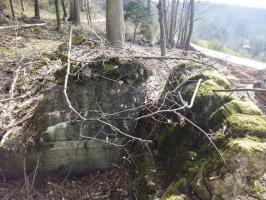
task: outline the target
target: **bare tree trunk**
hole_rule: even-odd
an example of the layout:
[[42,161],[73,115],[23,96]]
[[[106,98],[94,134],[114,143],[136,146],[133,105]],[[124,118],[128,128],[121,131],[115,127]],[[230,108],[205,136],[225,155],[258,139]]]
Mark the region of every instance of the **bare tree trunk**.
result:
[[76,0],[70,0],[69,11],[69,16],[68,21],[71,21],[72,22],[74,18],[74,11],[75,13],[74,8],[74,1]]
[[86,13],[88,24],[92,26],[92,22],[90,8],[90,0],[85,0],[85,7]]
[[73,22],[76,26],[80,25],[80,1],[78,0],[74,0],[74,15]]
[[39,19],[40,19],[40,13],[39,0],[34,0],[35,14],[34,18]]
[[147,0],[147,4],[148,12],[151,13],[151,0]]
[[85,5],[84,1],[86,0],[80,0],[80,8],[83,13],[85,11],[84,7],[85,9]]
[[177,48],[180,48],[182,44],[182,38],[184,29],[183,26],[184,16],[186,5],[186,1],[188,0],[184,0],[183,3],[182,10],[180,16],[179,22],[178,33]]
[[124,47],[125,39],[124,21],[123,6],[123,1],[121,0],[107,0],[106,3],[106,25],[107,39],[111,45],[117,46],[122,48]]
[[67,13],[66,7],[65,0],[61,0],[61,4],[63,12],[63,19],[64,21],[67,17],[68,16]]
[[57,26],[57,30],[60,31],[61,27],[60,11],[59,6],[59,0],[55,0],[55,4],[56,14]]
[[25,0],[20,0],[22,12],[25,12],[24,1]]
[[163,14],[164,15],[163,17],[165,30],[165,34],[166,42],[168,41],[168,27],[167,12],[167,7],[166,2],[169,0],[165,0],[161,1],[161,2]]
[[169,43],[171,48],[174,47],[174,39],[176,31],[177,16],[178,6],[178,1],[176,0],[172,0],[171,18],[170,26],[169,37]]
[[161,56],[166,56],[166,40],[165,25],[165,21],[164,16],[165,18],[164,10],[165,0],[160,0],[157,5],[157,7],[159,14],[160,31],[160,35],[161,51]]
[[3,13],[3,6],[1,0],[0,2],[0,15],[4,14]]
[[190,48],[190,44],[192,36],[194,24],[194,2],[195,4],[194,0],[190,0],[190,18],[189,31],[188,36],[186,41],[185,50],[188,50]]
[[188,37],[188,28],[189,24],[190,12],[190,4],[189,2],[186,9],[185,18],[185,22],[183,28],[183,34],[181,40],[181,48],[184,49],[185,49],[187,37]]
[[0,3],[0,12],[3,13],[3,4],[1,0]]
[[[152,42],[153,37],[152,28],[152,24],[150,23],[147,24],[146,35],[147,39],[151,41]],[[152,15],[151,0],[147,0],[147,7],[148,15],[151,16],[152,16]]]
[[12,19],[15,19],[15,13],[13,5],[13,0],[9,0],[11,12],[12,14]]

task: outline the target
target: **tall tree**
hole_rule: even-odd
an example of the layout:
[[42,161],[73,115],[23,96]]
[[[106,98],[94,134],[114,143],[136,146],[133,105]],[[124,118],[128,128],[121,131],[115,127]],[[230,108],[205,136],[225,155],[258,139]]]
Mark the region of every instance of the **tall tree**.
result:
[[70,0],[69,7],[69,16],[68,21],[73,21],[74,15],[74,0]]
[[74,0],[74,11],[73,22],[76,26],[80,25],[80,0]]
[[85,0],[85,10],[87,18],[87,21],[90,26],[92,26],[91,12],[90,9],[90,0]]
[[147,4],[148,12],[151,13],[151,0],[147,0]]
[[174,47],[174,39],[176,31],[177,21],[177,15],[179,3],[179,0],[172,0],[171,17],[170,25],[169,36],[168,35],[169,40],[170,41],[168,41],[171,48]]
[[55,0],[55,4],[56,14],[57,26],[57,30],[60,31],[61,27],[60,11],[59,6],[59,0]]
[[181,12],[179,17],[178,30],[178,36],[177,43],[176,47],[179,48],[181,48],[182,44],[182,40],[184,29],[185,14],[186,12],[185,13],[187,2],[187,0],[184,0],[182,3],[182,7]]
[[66,7],[65,0],[61,0],[61,4],[63,12],[63,19],[64,21],[67,17],[68,16],[67,13]]
[[34,2],[35,14],[34,18],[39,19],[40,19],[40,11],[39,0],[34,0]]
[[25,12],[24,1],[25,0],[20,0],[21,6],[21,8],[22,12]]
[[16,18],[15,17],[15,13],[13,5],[13,0],[9,0],[10,7],[12,15],[12,19]]
[[80,0],[80,8],[83,13],[85,10],[85,5],[84,0]]
[[1,0],[0,3],[0,20],[2,18],[4,14],[3,9],[3,4]]
[[187,1],[187,2],[184,15],[184,23],[182,29],[181,39],[180,48],[183,49],[185,48],[187,38],[188,34],[187,35],[188,31],[189,20],[190,12],[190,2]]
[[164,16],[163,17],[165,29],[165,31],[166,43],[168,40],[168,31],[169,29],[168,26],[169,28],[168,24],[169,26],[168,21],[168,11],[167,13],[168,9],[168,6],[169,0],[163,0],[162,3],[162,11]]
[[190,48],[190,44],[192,36],[194,24],[194,4],[195,4],[194,0],[190,0],[190,15],[189,30],[188,35],[186,40],[185,49],[186,50],[188,50]]
[[166,56],[166,40],[165,23],[165,11],[164,13],[165,9],[164,10],[165,6],[165,0],[159,0],[158,5],[157,3],[157,7],[159,15],[160,32],[160,40],[161,52],[161,56]]
[[107,39],[111,45],[123,48],[125,43],[125,37],[124,22],[123,5],[123,1],[121,0],[107,0],[106,3],[106,25]]

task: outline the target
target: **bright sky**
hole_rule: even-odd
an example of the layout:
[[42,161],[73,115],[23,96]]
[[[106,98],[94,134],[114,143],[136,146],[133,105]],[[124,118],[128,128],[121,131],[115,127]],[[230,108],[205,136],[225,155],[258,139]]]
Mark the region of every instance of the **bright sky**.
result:
[[265,8],[266,8],[266,0],[200,0],[202,1],[206,1],[218,3],[233,4],[237,5],[241,5],[250,7]]

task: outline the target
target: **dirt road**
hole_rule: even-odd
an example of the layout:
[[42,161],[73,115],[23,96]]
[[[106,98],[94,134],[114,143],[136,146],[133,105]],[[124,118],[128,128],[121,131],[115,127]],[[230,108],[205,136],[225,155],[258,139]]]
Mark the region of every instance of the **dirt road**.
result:
[[198,46],[199,45],[192,44],[192,45],[194,48],[207,56],[212,57],[223,60],[229,62],[233,63],[234,64],[246,66],[252,68],[259,69],[257,70],[262,70],[266,68],[266,63],[260,62],[245,58],[235,56],[227,54],[209,49]]

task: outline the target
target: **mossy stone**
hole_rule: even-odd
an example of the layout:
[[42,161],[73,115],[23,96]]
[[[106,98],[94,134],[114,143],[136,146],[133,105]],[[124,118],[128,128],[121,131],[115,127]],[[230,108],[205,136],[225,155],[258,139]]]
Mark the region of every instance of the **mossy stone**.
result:
[[[222,93],[214,93],[213,90],[218,89],[225,89],[213,80],[207,80],[201,83],[201,85],[195,100],[194,105],[191,110],[193,111],[195,119],[197,122],[197,124],[203,127],[206,127],[207,120],[211,115],[214,111],[221,107],[224,104],[231,101],[233,97],[227,97],[229,96]],[[189,88],[186,92],[186,99],[191,99],[195,89],[195,87],[193,87],[189,86]]]
[[229,132],[232,137],[254,136],[261,137],[265,138],[266,136],[266,118],[262,116],[254,115],[237,114],[233,114],[226,119],[225,123],[229,128]]
[[108,59],[100,57],[94,62],[90,65],[93,74],[96,76],[104,78],[104,77],[117,81],[121,81],[126,84],[133,85],[140,82],[145,81],[151,73],[151,72],[141,64],[138,62],[133,60],[127,59],[115,58],[110,58]]
[[171,195],[168,197],[162,198],[162,200],[185,200],[183,198],[178,195]]
[[182,186],[188,184],[188,182],[186,178],[180,178],[182,179],[172,181],[172,182],[168,187],[164,193],[161,199],[164,200],[170,200],[178,198],[176,199],[180,200],[184,199],[179,196],[181,194],[179,190],[181,185]]
[[212,80],[218,84],[220,86],[226,89],[230,88],[230,84],[228,80],[220,73],[219,73],[216,71],[206,70],[208,71],[203,72],[202,77],[201,75],[202,79],[207,80]]
[[262,115],[262,113],[260,109],[252,102],[248,100],[245,100],[235,99],[225,104],[214,112],[210,117],[210,118],[208,121],[208,127],[215,129],[220,128],[221,128],[221,123],[228,117],[233,114],[237,114],[237,113],[241,114],[254,115],[258,115],[258,116]]
[[265,152],[266,150],[266,142],[262,142],[261,139],[260,139],[256,137],[244,137],[246,138],[229,139],[227,146],[231,152],[243,152],[247,153],[260,152]]

